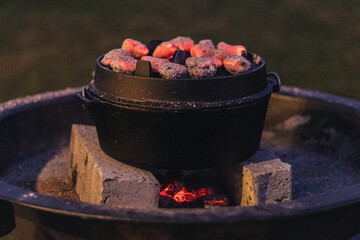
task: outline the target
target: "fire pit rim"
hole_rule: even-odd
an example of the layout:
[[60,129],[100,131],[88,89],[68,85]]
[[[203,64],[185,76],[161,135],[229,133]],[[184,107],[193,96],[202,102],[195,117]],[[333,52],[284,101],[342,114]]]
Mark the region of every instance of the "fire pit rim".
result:
[[[185,223],[215,223],[227,221],[230,222],[239,222],[253,220],[261,220],[281,218],[288,218],[312,213],[321,211],[323,212],[330,211],[338,207],[345,207],[354,204],[360,205],[360,183],[352,186],[328,193],[324,193],[313,196],[281,203],[246,207],[236,206],[232,206],[224,208],[209,209],[195,208],[169,209],[164,208],[148,209],[122,208],[116,209],[102,205],[92,204],[70,200],[67,200],[40,194],[12,185],[0,180],[0,184],[1,192],[0,199],[11,203],[29,207],[42,211],[65,214],[65,215],[116,221],[151,222],[187,224]],[[352,193],[350,198],[348,192]],[[29,196],[30,198],[24,199]]]
[[[24,205],[45,211],[70,215],[81,215],[82,217],[97,218],[113,220],[152,221],[182,223],[189,223],[196,222],[205,223],[223,221],[243,221],[259,219],[271,219],[283,217],[291,217],[311,213],[317,211],[326,211],[354,204],[360,205],[360,184],[356,184],[342,189],[305,198],[277,204],[252,207],[231,207],[216,209],[153,209],[149,210],[133,209],[115,209],[93,204],[78,202],[47,196],[23,189],[0,180],[0,199],[15,204]],[[6,118],[17,112],[64,99],[74,99],[74,94],[83,88],[73,88],[64,90],[49,92],[28,97],[13,100],[0,104],[0,119]],[[360,102],[342,97],[316,91],[299,89],[294,87],[283,87],[280,96],[290,96],[312,100],[341,107],[360,117]]]

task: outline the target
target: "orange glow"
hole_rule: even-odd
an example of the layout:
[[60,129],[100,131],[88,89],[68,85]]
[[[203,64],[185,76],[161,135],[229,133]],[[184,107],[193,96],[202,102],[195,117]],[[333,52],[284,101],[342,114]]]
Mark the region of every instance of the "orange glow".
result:
[[199,41],[199,43],[193,46],[190,51],[191,56],[195,57],[208,56],[213,56],[215,49],[215,47],[212,41],[213,40],[206,39],[204,40]]
[[169,184],[165,189],[160,192],[160,196],[166,196],[171,198],[180,203],[185,202],[192,202],[196,200],[197,198],[197,192],[195,191],[189,191],[184,187],[183,187],[179,190],[178,190],[181,186],[181,184],[175,181],[173,184]]
[[203,55],[203,51],[201,46],[199,45],[194,45],[196,46],[192,47],[190,52],[191,54],[191,56],[196,57],[204,56]]
[[192,191],[190,192],[185,188],[183,188],[173,196],[173,199],[180,203],[183,202],[192,202],[196,200],[197,196],[197,195],[196,191]]
[[194,45],[194,41],[189,37],[177,37],[169,41],[170,42],[172,43],[181,50],[186,51],[190,51],[190,50]]
[[233,46],[231,52],[229,52],[235,55],[239,55],[240,56],[247,53],[247,51],[245,47],[241,45],[237,45]]
[[247,51],[245,47],[241,45],[230,45],[224,42],[219,42],[217,46],[218,49],[226,51],[234,55],[237,55],[242,56],[242,55],[247,53]]
[[198,197],[202,197],[206,196],[213,195],[215,191],[214,190],[210,185],[209,187],[205,188],[201,188],[197,191],[198,193]]
[[121,56],[123,57],[119,57],[111,62],[110,65],[113,70],[117,72],[126,72],[124,73],[134,72],[136,67],[137,60],[129,56]]
[[195,46],[191,48],[190,52],[191,56],[195,57],[208,56],[212,56],[214,52],[215,49],[212,48],[206,45],[198,44],[195,45]]
[[125,56],[129,56],[131,55],[127,50],[123,49],[113,49],[106,54],[101,61],[102,64],[105,65],[110,65],[112,61],[113,61],[120,57]]
[[174,183],[168,185],[161,191],[160,192],[160,196],[163,196],[168,197],[174,200],[178,203],[183,203],[187,202],[188,203],[197,201],[195,200],[200,200],[202,201],[204,205],[217,207],[220,206],[226,206],[227,202],[224,200],[215,199],[211,199],[211,197],[216,197],[216,192],[214,188],[210,186],[200,188],[196,190],[190,190],[185,187],[180,183],[176,181],[172,182]]
[[222,62],[222,61],[215,57],[211,57],[211,58],[213,62],[216,66],[217,68],[221,67],[223,63]]
[[155,51],[154,49],[153,57],[159,58],[163,58],[170,59],[174,56],[173,55],[177,49],[177,47],[173,44],[170,42],[164,42],[162,43],[156,47]]
[[122,49],[124,49],[130,52],[131,56],[139,58],[148,54],[149,53],[149,49],[146,46],[146,45],[136,40],[135,40],[128,38],[129,39],[125,39],[122,45]]
[[214,57],[215,57],[221,61],[222,61],[229,56],[232,56],[230,55],[232,54],[227,51],[222,50],[218,49],[216,49],[214,53]]
[[204,201],[205,205],[216,206],[220,206],[224,207],[226,206],[226,202],[223,200],[206,200]]

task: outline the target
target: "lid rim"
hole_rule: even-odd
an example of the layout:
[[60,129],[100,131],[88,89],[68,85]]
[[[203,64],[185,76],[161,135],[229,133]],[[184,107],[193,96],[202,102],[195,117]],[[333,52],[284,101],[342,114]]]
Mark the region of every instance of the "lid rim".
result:
[[101,64],[101,55],[96,61],[96,66],[94,80],[94,84],[95,88],[104,94],[108,94],[116,98],[129,99],[135,101],[185,102],[208,102],[232,100],[250,96],[260,92],[267,88],[266,64],[263,58],[260,65],[250,71],[234,75],[200,79],[168,79],[130,75],[115,72],[106,67]]

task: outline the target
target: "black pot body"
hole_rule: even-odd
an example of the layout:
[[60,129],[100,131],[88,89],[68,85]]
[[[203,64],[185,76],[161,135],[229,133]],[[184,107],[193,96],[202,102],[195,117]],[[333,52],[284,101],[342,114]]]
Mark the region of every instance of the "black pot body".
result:
[[254,154],[259,146],[272,85],[269,84],[269,91],[265,91],[262,97],[248,103],[225,108],[178,111],[137,108],[106,103],[101,103],[88,93],[87,97],[93,101],[86,105],[92,117],[95,121],[100,145],[105,153],[122,162],[139,167],[146,168],[184,169],[207,168],[228,165],[244,160]]
[[94,81],[90,83],[89,87],[77,95],[82,101],[95,121],[100,145],[104,152],[119,161],[143,168],[180,169],[191,169],[216,167],[228,165],[245,160],[254,154],[258,149],[264,124],[269,99],[272,91],[278,84],[267,78],[264,59],[258,67],[246,73],[235,75],[196,80],[190,79],[178,80],[136,76],[116,73],[101,65],[101,56],[97,61]]

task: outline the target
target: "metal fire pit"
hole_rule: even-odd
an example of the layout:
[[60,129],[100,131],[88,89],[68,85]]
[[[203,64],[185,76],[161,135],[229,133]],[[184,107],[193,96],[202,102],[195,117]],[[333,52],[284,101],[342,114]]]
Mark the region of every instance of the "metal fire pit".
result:
[[[255,207],[230,207],[215,209],[159,209],[151,210],[129,209],[113,209],[103,206],[71,201],[39,194],[8,183],[3,178],[0,182],[0,233],[5,234],[16,226],[15,233],[21,233],[28,239],[243,239],[346,239],[355,235],[360,231],[360,184],[353,184],[347,187],[274,205],[263,205]],[[54,150],[63,148],[69,144],[70,128],[72,123],[92,124],[90,117],[73,95],[81,89],[68,89],[10,101],[0,105],[0,172],[3,177],[8,167],[35,159],[45,150]],[[327,94],[288,87],[284,87],[281,93],[273,95],[270,102],[265,129],[275,125],[296,114],[307,114],[328,118],[338,128],[350,135],[360,133],[360,103],[355,101]],[[356,151],[347,155],[356,166],[359,155]],[[313,129],[309,126],[303,131]]]

